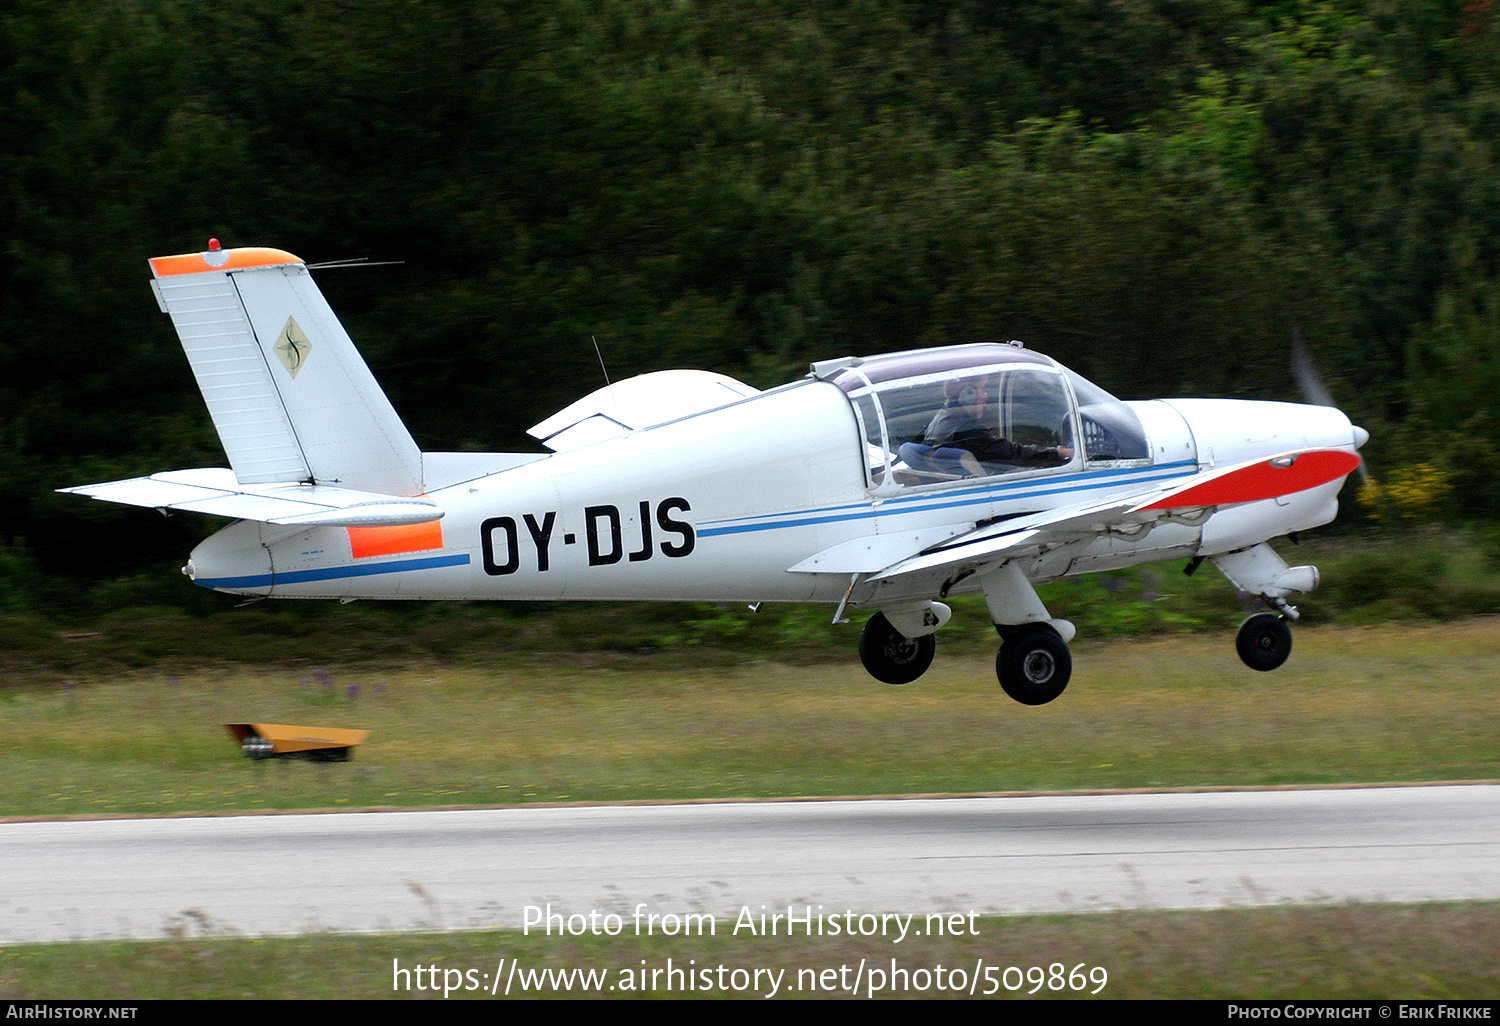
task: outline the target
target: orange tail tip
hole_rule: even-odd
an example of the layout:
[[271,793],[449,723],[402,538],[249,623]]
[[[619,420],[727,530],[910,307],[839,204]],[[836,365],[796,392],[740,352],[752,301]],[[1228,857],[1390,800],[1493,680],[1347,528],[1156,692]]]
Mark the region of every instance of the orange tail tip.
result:
[[148,262],[157,278],[176,275],[241,269],[252,267],[302,263],[301,258],[278,249],[256,247],[225,250],[211,247],[208,251],[151,258]]

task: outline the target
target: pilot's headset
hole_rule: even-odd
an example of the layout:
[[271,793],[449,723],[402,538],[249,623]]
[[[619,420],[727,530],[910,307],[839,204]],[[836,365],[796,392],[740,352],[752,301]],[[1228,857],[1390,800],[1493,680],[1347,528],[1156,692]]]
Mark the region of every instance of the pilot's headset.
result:
[[965,379],[953,379],[946,382],[944,388],[946,406],[953,407],[973,407],[987,401],[988,396],[983,379],[977,378],[967,378]]

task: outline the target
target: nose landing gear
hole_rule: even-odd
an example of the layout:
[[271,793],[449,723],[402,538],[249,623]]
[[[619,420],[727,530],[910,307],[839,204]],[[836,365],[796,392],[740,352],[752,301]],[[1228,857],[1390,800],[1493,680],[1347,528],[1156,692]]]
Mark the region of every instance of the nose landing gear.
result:
[[1277,669],[1286,662],[1292,650],[1292,635],[1286,620],[1280,615],[1264,611],[1251,616],[1242,623],[1236,638],[1236,649],[1242,661],[1252,669],[1265,672]]
[[1211,557],[1217,567],[1241,591],[1257,596],[1279,611],[1258,613],[1245,620],[1237,632],[1236,647],[1241,660],[1250,668],[1263,672],[1277,669],[1285,663],[1291,652],[1293,640],[1288,622],[1298,617],[1297,609],[1286,601],[1292,592],[1310,592],[1316,588],[1320,576],[1315,566],[1288,567],[1267,543],[1262,543],[1246,549]]

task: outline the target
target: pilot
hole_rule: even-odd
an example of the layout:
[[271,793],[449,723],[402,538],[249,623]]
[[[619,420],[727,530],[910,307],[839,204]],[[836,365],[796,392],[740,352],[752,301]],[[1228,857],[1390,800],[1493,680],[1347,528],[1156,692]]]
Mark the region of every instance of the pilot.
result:
[[1066,446],[1020,445],[1000,436],[983,423],[982,414],[989,400],[986,378],[954,378],[944,384],[944,407],[933,417],[924,434],[923,443],[936,449],[945,448],[966,450],[962,463],[966,473],[977,476],[988,472],[980,464],[1016,464],[1059,465],[1072,459],[1073,449]]

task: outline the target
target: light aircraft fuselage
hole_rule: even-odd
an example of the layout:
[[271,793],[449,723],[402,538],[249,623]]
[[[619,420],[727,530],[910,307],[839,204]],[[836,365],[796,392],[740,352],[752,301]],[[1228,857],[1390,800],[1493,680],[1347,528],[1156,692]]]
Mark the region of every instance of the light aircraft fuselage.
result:
[[1328,523],[1366,435],[1335,408],[1206,398],[1122,402],[1047,357],[1012,343],[983,343],[823,361],[802,379],[764,392],[708,371],[670,371],[644,375],[597,390],[531,429],[551,453],[423,453],[417,449],[301,262],[280,250],[211,250],[152,260],[157,296],[175,322],[232,467],[178,472],[67,490],[137,505],[215,513],[238,519],[195,548],[184,571],[197,585],[232,594],[278,598],[472,600],[677,600],[814,602],[877,610],[860,642],[864,662],[878,678],[901,684],[925,671],[949,595],[980,592],[1005,643],[996,667],[1009,693],[1030,705],[1049,700],[1067,684],[1072,624],[1051,618],[1031,587],[1033,583],[1161,559],[1213,560],[1235,584],[1273,607],[1239,643],[1247,663],[1281,663],[1290,647],[1288,595],[1316,585],[1313,567],[1288,568],[1265,541]]

